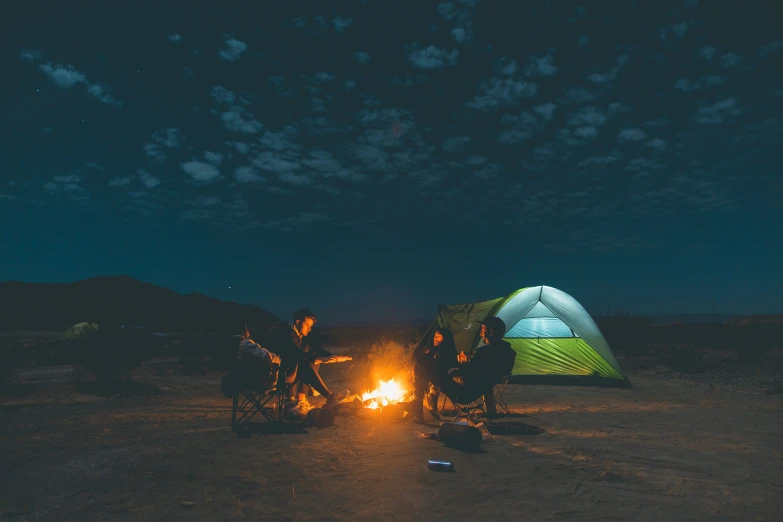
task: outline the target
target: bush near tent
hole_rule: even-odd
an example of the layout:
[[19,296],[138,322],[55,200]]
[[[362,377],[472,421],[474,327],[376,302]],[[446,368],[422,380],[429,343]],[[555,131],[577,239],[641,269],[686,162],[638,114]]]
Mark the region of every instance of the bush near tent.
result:
[[652,318],[643,316],[633,315],[627,310],[618,310],[612,315],[596,316],[594,320],[610,346],[617,352],[621,352],[627,356],[639,356],[648,354],[653,341],[654,331],[654,326]]
[[99,383],[108,383],[130,379],[132,370],[140,366],[142,361],[150,359],[159,353],[161,345],[165,342],[165,338],[157,337],[141,329],[110,326],[97,329],[79,339],[72,339],[78,353],[77,362],[85,370],[94,375]]

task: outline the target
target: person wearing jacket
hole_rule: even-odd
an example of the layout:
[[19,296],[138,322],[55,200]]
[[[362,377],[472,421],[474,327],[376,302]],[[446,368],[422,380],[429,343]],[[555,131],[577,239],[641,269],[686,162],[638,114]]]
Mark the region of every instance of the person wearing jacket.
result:
[[321,377],[319,371],[320,364],[339,361],[340,358],[323,349],[312,347],[308,339],[308,335],[316,321],[315,314],[308,309],[300,309],[295,312],[292,323],[288,328],[283,328],[273,350],[281,357],[279,385],[285,386],[283,379],[288,376],[288,382],[292,382],[290,376],[294,375],[294,384],[288,387],[289,398],[295,402],[292,409],[295,414],[303,415],[311,406],[307,400],[307,395],[311,387],[327,399],[326,408],[333,409],[350,393],[347,389],[336,394],[330,390]]
[[436,327],[432,340],[414,355],[414,400],[412,413],[415,420],[419,422],[423,421],[423,405],[422,400],[426,400],[428,410],[435,420],[440,420],[437,408],[439,393],[438,388],[449,379],[448,371],[458,365],[456,347],[451,329],[442,327]]

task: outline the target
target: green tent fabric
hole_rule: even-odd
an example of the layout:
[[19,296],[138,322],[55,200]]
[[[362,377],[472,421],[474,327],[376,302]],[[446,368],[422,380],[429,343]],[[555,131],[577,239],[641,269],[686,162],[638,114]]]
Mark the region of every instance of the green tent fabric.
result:
[[574,298],[562,291],[548,286],[538,286],[520,289],[504,297],[473,303],[439,306],[438,314],[422,340],[430,340],[436,326],[447,327],[453,332],[458,351],[471,353],[482,344],[479,321],[490,314],[502,319],[507,327],[505,338],[517,353],[510,383],[591,385],[611,387],[631,387],[629,381],[599,329],[589,314]]

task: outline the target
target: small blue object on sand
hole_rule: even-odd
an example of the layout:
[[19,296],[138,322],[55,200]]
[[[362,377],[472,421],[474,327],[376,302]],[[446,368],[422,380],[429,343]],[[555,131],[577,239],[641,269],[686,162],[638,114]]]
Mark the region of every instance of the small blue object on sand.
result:
[[434,460],[428,460],[428,469],[432,471],[451,472],[455,471],[453,462],[436,461]]

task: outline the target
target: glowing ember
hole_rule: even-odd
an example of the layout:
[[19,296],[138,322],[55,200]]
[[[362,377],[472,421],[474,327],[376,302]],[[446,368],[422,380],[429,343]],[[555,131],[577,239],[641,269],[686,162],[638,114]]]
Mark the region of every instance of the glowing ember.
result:
[[402,401],[406,398],[408,392],[396,383],[394,379],[387,381],[381,380],[379,386],[374,390],[370,392],[365,392],[362,396],[362,401],[366,408],[375,409]]

